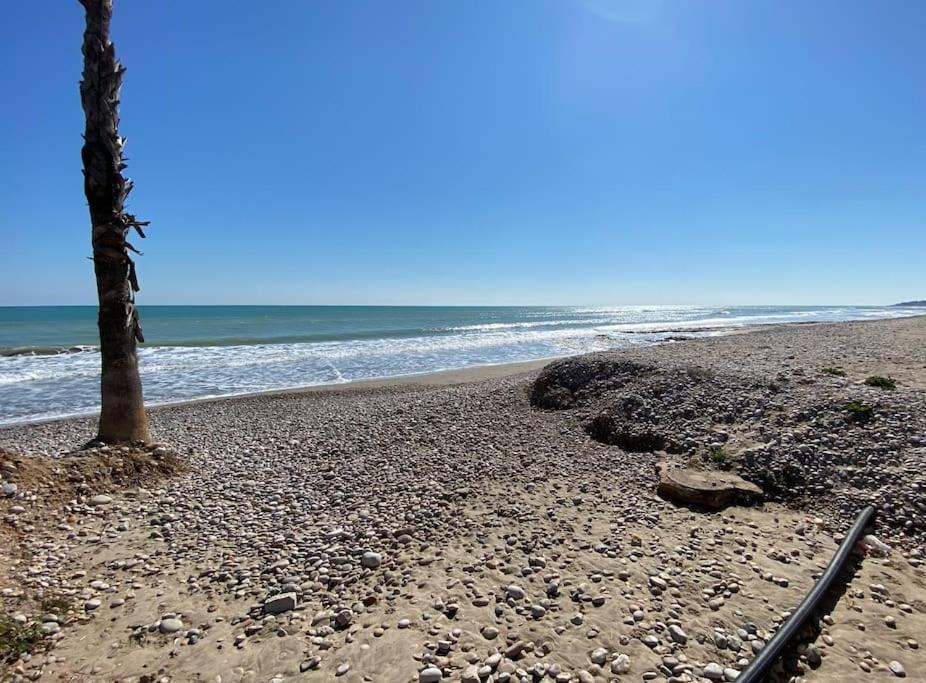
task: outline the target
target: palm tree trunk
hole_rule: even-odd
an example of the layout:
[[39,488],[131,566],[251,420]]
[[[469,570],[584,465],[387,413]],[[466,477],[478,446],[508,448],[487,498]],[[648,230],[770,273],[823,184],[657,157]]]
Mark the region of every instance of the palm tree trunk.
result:
[[80,91],[86,122],[82,153],[85,192],[91,218],[93,255],[99,303],[98,321],[101,347],[101,411],[97,439],[109,443],[146,442],[150,440],[137,362],[136,341],[144,341],[133,296],[138,287],[134,264],[128,252],[135,249],[125,240],[132,227],[144,238],[143,223],[124,211],[125,200],[133,184],[121,174],[125,166],[122,157],[124,139],[118,136],[118,105],[124,67],[116,60],[114,47],[109,38],[112,0],[80,0],[86,11],[86,28],[83,38],[84,67]]

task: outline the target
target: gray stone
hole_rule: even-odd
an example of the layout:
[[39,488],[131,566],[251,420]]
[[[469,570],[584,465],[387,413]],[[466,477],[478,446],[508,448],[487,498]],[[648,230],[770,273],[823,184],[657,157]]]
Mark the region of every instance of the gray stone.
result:
[[679,644],[683,645],[687,643],[687,635],[681,627],[674,624],[669,626],[668,630],[670,638],[675,642]]
[[724,677],[724,671],[722,666],[716,663],[712,662],[706,665],[703,670],[705,677],[712,680],[722,680]]
[[661,578],[657,576],[650,576],[649,581],[650,585],[660,591],[664,591],[668,588],[666,581]]
[[58,623],[53,621],[42,623],[40,629],[43,635],[52,635],[60,632],[61,628]]
[[361,566],[365,568],[376,569],[382,564],[382,555],[376,552],[368,551],[363,554],[361,560]]
[[611,663],[610,668],[611,672],[618,675],[622,675],[628,673],[631,667],[631,662],[630,657],[626,654],[619,654]]
[[319,665],[321,661],[321,657],[314,655],[303,661],[300,665],[300,672],[303,672],[316,669]]
[[264,602],[263,609],[265,614],[278,614],[293,610],[297,605],[296,593],[282,593],[270,597]]
[[177,618],[168,618],[160,620],[159,631],[163,634],[171,634],[179,631],[183,628],[183,624],[181,620]]
[[808,665],[813,668],[819,667],[822,663],[822,657],[820,651],[814,644],[809,644],[805,653]]
[[444,678],[441,670],[435,667],[428,667],[419,672],[419,683],[439,683]]

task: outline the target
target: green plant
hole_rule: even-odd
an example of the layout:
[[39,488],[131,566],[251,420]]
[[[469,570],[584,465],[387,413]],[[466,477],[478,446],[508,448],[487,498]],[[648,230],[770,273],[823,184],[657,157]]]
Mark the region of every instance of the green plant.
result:
[[847,375],[847,371],[843,368],[838,366],[828,367],[822,369],[822,372],[829,375],[843,377]]
[[719,468],[725,468],[729,466],[731,454],[725,447],[718,445],[713,445],[708,447],[705,457],[706,460],[713,465]]
[[850,419],[859,422],[867,422],[874,416],[874,408],[870,405],[857,401],[853,401],[845,405],[845,410],[849,412]]
[[4,615],[0,620],[0,661],[6,664],[10,664],[16,661],[24,654],[30,651],[41,638],[40,628],[37,623],[21,624]]
[[865,379],[864,384],[874,387],[891,390],[896,388],[896,382],[893,378],[880,376],[874,375],[876,376],[871,376]]

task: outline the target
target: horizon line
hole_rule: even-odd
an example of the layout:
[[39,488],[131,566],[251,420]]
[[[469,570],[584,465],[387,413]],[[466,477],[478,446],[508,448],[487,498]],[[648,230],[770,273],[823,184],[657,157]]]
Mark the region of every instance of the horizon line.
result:
[[[150,303],[146,304],[135,303],[137,308],[154,307],[252,307],[303,308],[307,307],[374,308],[524,308],[528,307],[543,308],[577,308],[582,307],[595,308],[648,307],[662,308],[677,307],[720,307],[836,307],[840,306],[857,307],[891,307],[904,305],[905,302],[870,304],[850,303],[815,303],[811,304],[797,303],[679,303],[589,304],[582,303],[574,304],[335,304],[301,304],[209,303],[171,304]],[[0,308],[98,308],[97,302],[89,304],[0,304]],[[912,303],[920,300],[911,299]]]

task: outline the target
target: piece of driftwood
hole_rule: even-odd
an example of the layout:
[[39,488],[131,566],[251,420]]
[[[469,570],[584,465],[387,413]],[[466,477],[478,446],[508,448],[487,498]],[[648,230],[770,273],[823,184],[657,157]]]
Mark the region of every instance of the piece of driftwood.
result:
[[657,493],[664,498],[677,502],[715,509],[719,509],[738,501],[748,501],[760,499],[764,496],[761,488],[737,475],[729,472],[670,467],[665,463],[657,464],[658,478]]

